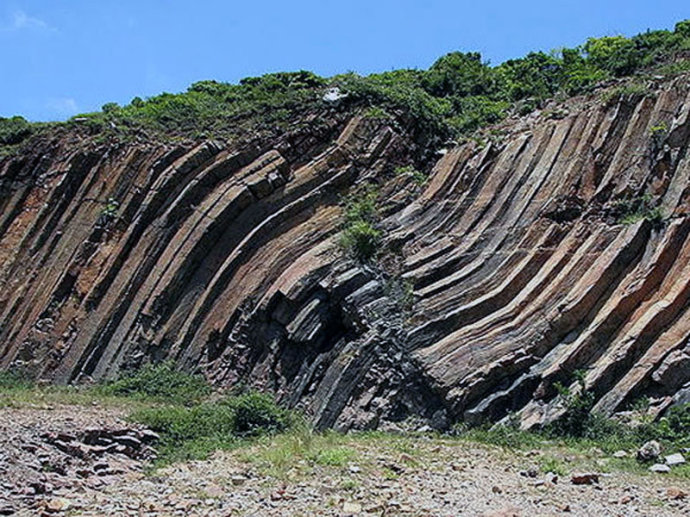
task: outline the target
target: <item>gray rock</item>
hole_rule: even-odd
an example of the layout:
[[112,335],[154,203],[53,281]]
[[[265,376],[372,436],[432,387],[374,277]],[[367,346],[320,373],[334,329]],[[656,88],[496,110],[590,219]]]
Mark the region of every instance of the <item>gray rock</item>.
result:
[[659,473],[669,473],[671,470],[669,466],[668,465],[660,464],[654,464],[648,469],[652,472]]
[[231,477],[231,481],[233,485],[238,486],[242,485],[245,483],[246,479],[245,477],[240,475],[236,475]]
[[669,455],[664,458],[667,465],[672,466],[683,464],[686,462],[685,458],[679,453],[674,453],[676,454]]
[[655,460],[660,456],[661,452],[661,446],[658,441],[653,440],[645,443],[637,452],[637,459],[640,461],[651,461]]

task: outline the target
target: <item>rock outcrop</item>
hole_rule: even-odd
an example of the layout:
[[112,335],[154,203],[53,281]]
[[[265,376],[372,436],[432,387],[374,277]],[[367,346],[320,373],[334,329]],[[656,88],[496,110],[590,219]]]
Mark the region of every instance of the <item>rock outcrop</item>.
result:
[[[423,187],[412,176],[393,172],[419,150],[398,124],[360,114],[315,115],[311,128],[263,142],[231,146],[211,141],[192,146],[145,142],[100,144],[65,133],[35,141],[32,152],[0,161],[3,198],[0,202],[0,367],[25,367],[35,376],[62,383],[105,378],[148,361],[174,360],[181,368],[203,371],[216,386],[244,383],[276,392],[281,400],[308,413],[319,427],[370,428],[414,416],[440,429],[458,420],[498,420],[515,411],[529,427],[559,416],[555,384],[572,382],[574,371],[584,370],[586,387],[597,396],[595,410],[612,415],[640,396],[650,396],[659,411],[690,392],[690,217],[690,90],[687,76],[656,85],[653,94],[604,103],[596,95],[570,100],[566,106],[507,121],[483,141],[470,141],[442,150]],[[377,260],[365,265],[347,256],[337,243],[343,222],[343,196],[368,181],[378,185],[383,242]]]

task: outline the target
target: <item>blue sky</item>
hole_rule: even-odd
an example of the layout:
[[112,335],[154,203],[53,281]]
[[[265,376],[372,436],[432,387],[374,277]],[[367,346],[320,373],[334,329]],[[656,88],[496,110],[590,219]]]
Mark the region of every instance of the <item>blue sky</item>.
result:
[[353,70],[362,74],[404,67],[426,68],[437,58],[452,50],[480,51],[485,58],[496,64],[532,50],[548,50],[563,46],[575,46],[590,36],[637,33],[647,29],[672,28],[677,21],[690,18],[689,0],[597,0],[504,1],[396,0],[243,1],[199,0],[0,0],[0,116],[23,115],[32,120],[61,120],[80,112],[95,110],[108,101],[126,104],[135,96],[151,96],[163,91],[178,92],[202,78],[234,82],[241,78],[273,71],[307,69],[326,76]]

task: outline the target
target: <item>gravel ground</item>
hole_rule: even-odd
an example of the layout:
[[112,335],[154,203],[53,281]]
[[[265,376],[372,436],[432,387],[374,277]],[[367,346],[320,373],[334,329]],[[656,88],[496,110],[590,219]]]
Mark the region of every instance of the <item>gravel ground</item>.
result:
[[[216,453],[208,460],[177,464],[148,474],[142,471],[145,463],[121,452],[103,453],[94,458],[64,452],[45,440],[57,433],[78,437],[83,429],[139,432],[123,420],[121,410],[72,406],[47,409],[0,409],[0,514],[23,515],[152,516],[156,515],[261,516],[342,516],[346,515],[405,516],[665,516],[690,515],[690,492],[690,480],[662,475],[638,475],[621,472],[599,475],[599,483],[574,485],[570,475],[583,466],[579,459],[564,457],[569,470],[557,476],[538,470],[549,451],[508,452],[500,449],[461,441],[418,438],[332,438],[328,444],[321,443],[308,461],[301,451],[292,456],[289,441],[281,438],[250,447]],[[605,458],[593,462],[604,466]]]

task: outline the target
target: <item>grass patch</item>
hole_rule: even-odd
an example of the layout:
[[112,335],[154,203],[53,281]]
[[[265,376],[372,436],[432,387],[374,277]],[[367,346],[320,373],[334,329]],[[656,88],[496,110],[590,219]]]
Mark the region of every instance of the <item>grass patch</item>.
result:
[[562,460],[553,456],[546,456],[541,458],[539,462],[539,468],[542,473],[551,473],[555,474],[559,476],[565,476],[569,473],[569,469]]
[[294,416],[278,406],[270,396],[257,393],[247,393],[237,396],[228,397],[213,401],[207,401],[190,407],[182,406],[168,406],[145,408],[135,412],[129,417],[133,421],[145,425],[160,434],[161,439],[158,445],[159,457],[157,461],[158,466],[178,461],[205,459],[216,450],[235,448],[246,438],[283,432],[295,423]]
[[211,393],[211,388],[203,376],[190,374],[176,370],[172,362],[168,362],[156,365],[147,365],[136,371],[126,375],[114,381],[108,382],[98,388],[106,396],[124,396],[136,398],[187,404],[198,402]]
[[332,448],[327,448],[319,450],[310,456],[311,461],[318,465],[340,467],[344,466],[356,456],[356,451],[347,447],[334,447]]

